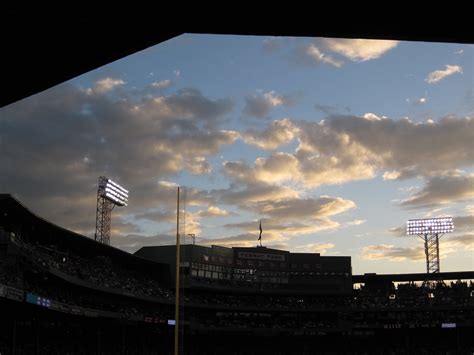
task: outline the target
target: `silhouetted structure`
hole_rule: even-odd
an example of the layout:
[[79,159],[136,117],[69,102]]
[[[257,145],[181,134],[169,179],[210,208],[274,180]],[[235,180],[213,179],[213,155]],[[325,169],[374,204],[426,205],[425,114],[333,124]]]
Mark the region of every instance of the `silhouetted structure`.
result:
[[[181,270],[185,276],[182,291],[182,354],[275,354],[350,353],[354,354],[415,352],[435,354],[448,352],[467,353],[474,351],[474,284],[464,280],[474,278],[474,272],[438,273],[445,283],[418,286],[414,281],[421,281],[426,274],[388,275],[367,274],[348,276],[349,283],[363,284],[358,288],[345,290],[347,275],[337,275],[336,269],[343,273],[350,270],[350,258],[333,259],[315,254],[300,254],[266,248],[230,248],[183,245]],[[0,195],[0,353],[5,354],[55,353],[84,354],[173,354],[174,288],[172,276],[173,246],[143,248],[141,253],[133,255],[59,227],[35,215],[9,195]],[[145,251],[151,256],[161,255],[162,263],[139,257]],[[279,278],[288,277],[288,282],[273,282],[277,276],[264,273],[280,270]],[[225,267],[231,267],[231,271],[242,278],[225,278]],[[327,281],[343,287],[325,290]],[[270,262],[289,263],[288,268],[277,265],[272,269]],[[255,267],[256,273],[236,271]],[[332,268],[335,274],[316,275]],[[260,260],[269,264],[259,265]]]

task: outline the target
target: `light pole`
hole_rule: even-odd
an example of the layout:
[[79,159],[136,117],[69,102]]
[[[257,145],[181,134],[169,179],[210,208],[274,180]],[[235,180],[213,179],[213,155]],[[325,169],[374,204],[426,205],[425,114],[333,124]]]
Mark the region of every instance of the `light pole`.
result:
[[413,219],[407,221],[407,235],[418,235],[424,242],[426,261],[427,274],[440,272],[439,240],[445,233],[450,233],[454,231],[454,226],[452,217],[446,217],[442,218]]

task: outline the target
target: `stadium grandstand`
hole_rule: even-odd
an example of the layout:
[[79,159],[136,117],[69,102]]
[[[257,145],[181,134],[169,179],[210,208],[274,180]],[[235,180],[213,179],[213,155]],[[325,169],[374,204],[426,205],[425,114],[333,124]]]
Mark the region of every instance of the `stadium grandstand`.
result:
[[[429,274],[352,275],[350,257],[325,257],[318,254],[298,253],[261,247],[251,248],[227,248],[216,246],[183,245],[181,251],[181,282],[180,354],[391,354],[406,353],[437,354],[472,353],[474,349],[474,271]],[[2,194],[0,200],[0,354],[173,354],[175,284],[174,280],[175,246],[145,247],[131,254],[60,227],[34,214],[11,195]]]

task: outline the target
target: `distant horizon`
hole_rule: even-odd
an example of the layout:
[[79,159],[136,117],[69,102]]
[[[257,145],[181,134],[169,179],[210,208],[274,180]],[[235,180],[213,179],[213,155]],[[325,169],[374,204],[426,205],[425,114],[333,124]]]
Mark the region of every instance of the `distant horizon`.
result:
[[131,253],[142,247],[174,243],[177,186],[186,187],[186,233],[195,234],[197,245],[257,246],[261,220],[263,245],[293,252],[314,252],[326,256],[351,256],[353,274],[425,273],[423,242],[415,236],[406,236],[405,228],[407,219],[453,216],[454,232],[440,239],[441,272],[474,270],[474,45],[381,40],[184,34],[0,109],[0,191],[11,194],[33,212],[59,226],[93,238],[98,176],[107,176],[129,190],[129,206],[115,208],[112,215],[111,245]]
[[[197,243],[196,244],[190,243],[184,234],[182,237],[185,242],[181,241],[181,246],[186,245],[195,245],[195,246],[211,248],[214,246],[228,248],[252,248],[259,249],[257,248],[285,251],[292,253],[308,253],[306,252],[293,252],[288,250],[268,247],[264,245],[260,246],[258,243],[254,246],[240,246],[236,245],[231,247],[212,244],[201,245]],[[358,276],[369,275],[395,275],[414,274],[427,275],[426,271],[417,271],[409,273],[388,273],[366,272],[357,274],[353,272],[352,275]],[[143,245],[138,249],[132,252],[118,248],[113,245],[108,245],[114,248],[133,255],[142,248],[147,247],[176,247],[176,241],[175,243],[156,245]],[[34,211],[32,211],[13,195],[12,194],[0,192],[0,195],[9,195],[25,207],[28,211],[32,213],[37,217],[44,220],[48,223],[51,223],[60,228],[65,229],[65,228],[50,221],[46,220]],[[462,270],[444,271],[440,271],[441,274],[449,273],[468,272],[474,272],[474,269],[470,270]],[[94,240],[94,236],[90,236],[79,234],[81,236],[89,239]],[[352,255],[336,255],[338,257],[350,257],[352,262]],[[461,280],[470,280],[473,278],[461,278]],[[403,283],[406,281],[398,281],[394,283]],[[429,273],[434,277],[437,273]],[[78,233],[71,230],[66,230],[77,234]],[[425,281],[417,281],[414,283],[421,283]],[[335,256],[335,255],[319,255],[322,256]],[[95,242],[99,243],[101,242],[97,241]]]

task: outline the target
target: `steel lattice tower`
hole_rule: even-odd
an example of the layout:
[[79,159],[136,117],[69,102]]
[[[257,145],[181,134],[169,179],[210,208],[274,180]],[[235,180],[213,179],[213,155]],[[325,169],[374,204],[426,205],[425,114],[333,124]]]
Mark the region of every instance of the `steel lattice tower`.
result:
[[112,211],[116,205],[123,206],[127,206],[128,195],[128,191],[124,189],[119,185],[105,177],[101,176],[99,179],[99,185],[97,195],[96,223],[95,240],[105,244],[110,245],[111,215]]
[[424,240],[424,248],[426,260],[426,266],[427,274],[440,272],[439,239],[446,233],[453,232],[454,228],[452,217],[447,217],[445,218],[437,218],[425,219],[409,220],[407,223],[407,234],[412,235],[416,235]]
[[95,240],[105,244],[110,245],[110,239],[111,217],[111,213],[115,205],[109,201],[104,197],[100,193],[100,187],[97,196],[96,224]]
[[439,248],[439,236],[438,232],[433,234],[425,234],[420,238],[424,239],[424,246],[425,250],[426,262],[427,273],[440,273]]

